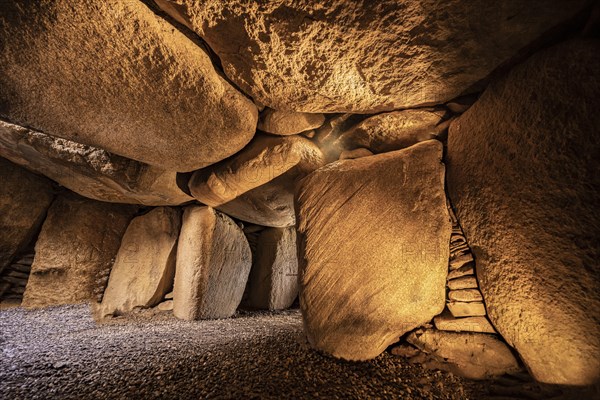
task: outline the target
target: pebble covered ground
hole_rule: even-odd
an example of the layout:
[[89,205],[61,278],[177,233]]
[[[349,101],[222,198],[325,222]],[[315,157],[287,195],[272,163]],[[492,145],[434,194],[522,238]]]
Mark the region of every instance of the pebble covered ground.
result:
[[297,310],[276,313],[244,312],[231,319],[190,322],[177,320],[169,313],[154,314],[151,319],[143,313],[129,318],[120,317],[101,324],[95,322],[87,305],[77,305],[32,311],[16,308],[0,311],[0,399],[189,399],[204,398],[237,399],[327,398],[336,399],[391,398],[416,399],[470,399],[487,398],[489,383],[469,381],[445,372],[427,370],[402,358],[385,353],[370,362],[348,362],[331,358],[309,348],[304,338],[301,317]]

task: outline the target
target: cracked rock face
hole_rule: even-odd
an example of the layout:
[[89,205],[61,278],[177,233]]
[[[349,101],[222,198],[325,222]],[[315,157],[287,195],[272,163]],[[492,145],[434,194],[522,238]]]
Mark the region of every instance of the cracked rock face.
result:
[[445,291],[451,226],[444,189],[444,167],[441,161],[443,144],[433,139],[399,151],[351,160],[340,161],[319,169],[302,180],[296,195],[299,250],[300,302],[307,335],[312,346],[338,357],[351,360],[362,360],[376,357],[406,332],[429,321],[444,309]]
[[209,57],[204,50],[154,13],[140,1],[81,2],[70,0],[40,2],[20,1],[3,2],[0,20],[0,36],[3,42],[0,57],[0,116],[8,121],[39,130],[47,134],[98,147],[116,154],[178,172],[187,172],[215,163],[239,151],[254,136],[258,115],[256,106],[216,72]]
[[154,206],[165,205],[177,205],[194,200],[178,187],[176,181],[177,173],[119,156],[98,148],[81,144],[70,140],[54,137],[0,120],[0,155],[35,172],[41,173],[79,194],[92,199],[109,202],[150,205]]
[[597,241],[600,236],[599,191],[600,118],[598,94],[600,90],[600,41],[591,40],[566,42],[538,53],[487,88],[479,100],[450,127],[448,146],[448,186],[450,195],[477,262],[477,273],[490,319],[498,331],[517,351],[535,378],[543,382],[569,385],[592,384],[600,378],[600,248]]
[[221,58],[226,75],[257,101],[274,109],[309,112],[341,112],[370,113],[444,102],[456,97],[487,76],[501,64],[512,59],[519,51],[539,38],[548,30],[571,18],[582,8],[586,1],[536,1],[504,0],[499,2],[477,1],[444,1],[386,0],[382,1],[308,0],[295,1],[271,0],[257,2],[246,0],[221,1],[160,0],[163,9],[198,33]]

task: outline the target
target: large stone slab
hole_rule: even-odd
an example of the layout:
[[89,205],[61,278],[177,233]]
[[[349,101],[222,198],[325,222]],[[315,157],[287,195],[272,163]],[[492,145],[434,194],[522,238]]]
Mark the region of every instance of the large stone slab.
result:
[[449,332],[428,329],[428,330],[412,332],[406,340],[431,356],[431,358],[424,363],[426,367],[446,370],[471,379],[486,379],[520,371],[521,367],[509,347],[495,335],[481,333]]
[[121,239],[136,208],[132,206],[99,202],[83,198],[74,194],[66,194],[57,197],[48,211],[48,215],[44,223],[35,247],[36,252],[23,300],[23,306],[32,308],[91,301],[95,299],[99,289],[105,289],[99,282],[110,270],[120,246]]
[[160,207],[152,210],[147,214],[134,218],[129,225],[122,239],[100,307],[100,316],[115,315],[130,311],[136,308],[145,308],[152,307],[161,302],[166,294],[172,290],[175,271],[177,244],[181,223],[181,213],[179,209],[164,207]]
[[27,246],[37,232],[45,217],[46,212],[54,197],[51,182],[45,178],[32,173],[0,157],[0,182],[1,186],[0,195],[0,271],[10,264],[15,255],[26,246]]
[[195,200],[179,188],[176,181],[177,173],[119,156],[93,146],[89,146],[69,140],[55,137],[0,120],[0,155],[33,171],[43,174],[80,195],[97,200],[110,202],[152,205],[176,205]]
[[296,232],[294,227],[287,228],[268,228],[260,232],[256,246],[253,263],[249,279],[248,305],[257,309],[279,310],[288,308],[292,305],[298,294],[298,260],[296,242]]
[[189,206],[185,208],[178,246],[175,279],[173,294],[173,312],[176,317],[187,320],[227,318],[233,315],[241,301],[251,267],[252,259],[250,248],[243,232],[229,217],[207,206]]
[[194,173],[189,183],[190,193],[199,201],[241,220],[265,226],[284,227],[295,225],[293,198],[296,181],[324,164],[322,153],[310,140],[300,136],[279,136],[257,135],[253,141],[241,152],[222,162]]
[[443,144],[433,139],[403,150],[352,160],[339,161],[319,169],[302,180],[296,197],[297,207],[300,268],[300,302],[307,336],[312,346],[342,358],[353,360],[374,358],[406,332],[429,321],[443,310],[445,302],[445,289],[451,227],[444,189],[444,167],[441,161]]
[[489,87],[475,104],[450,126],[448,146],[449,167],[448,178],[449,191],[459,219],[475,255],[478,278],[490,319],[498,331],[518,352],[535,378],[543,382],[575,385],[592,383],[600,379],[600,258],[600,216],[598,212],[600,179],[600,114],[592,110],[600,110],[600,41],[592,40],[567,42],[537,54]]
[[243,90],[261,103],[274,109],[310,112],[340,112],[371,113],[411,107],[424,104],[438,104],[453,99],[487,76],[549,30],[572,18],[588,2],[584,0],[530,1],[525,4],[520,0],[504,0],[497,2],[452,0],[443,2],[408,0],[353,1],[339,0],[285,2],[281,0],[269,0],[258,2],[235,0],[227,1],[159,0],[166,12],[183,21],[205,39],[221,60],[226,74]]
[[36,129],[52,135],[99,147],[116,154],[174,171],[191,171],[221,160],[235,153],[250,141],[255,131],[258,116],[256,106],[217,73],[205,51],[139,1],[110,1],[97,3],[68,0],[37,2],[19,0],[3,3],[0,19],[2,50],[0,57],[0,116],[14,123]]

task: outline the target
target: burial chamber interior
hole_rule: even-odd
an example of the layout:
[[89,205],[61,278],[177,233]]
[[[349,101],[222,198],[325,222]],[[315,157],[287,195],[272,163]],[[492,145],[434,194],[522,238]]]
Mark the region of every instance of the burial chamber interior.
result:
[[600,398],[600,97],[599,6],[591,1],[428,2],[408,0],[352,1],[137,0],[94,2],[16,0],[0,5],[0,398],[496,398]]

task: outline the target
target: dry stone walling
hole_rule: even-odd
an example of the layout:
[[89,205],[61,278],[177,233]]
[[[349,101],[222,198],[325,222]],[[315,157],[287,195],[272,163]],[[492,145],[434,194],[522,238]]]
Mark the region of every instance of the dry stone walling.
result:
[[30,308],[90,301],[98,317],[134,313],[142,309],[171,313],[184,320],[231,317],[239,307],[275,310],[291,307],[298,295],[308,341],[316,348],[345,359],[360,360],[376,357],[392,343],[401,342],[390,351],[427,365],[479,379],[527,368],[541,382],[587,385],[600,379],[599,194],[599,39],[578,39],[540,50],[561,35],[582,36],[579,26],[587,11],[585,0],[473,2],[361,1],[306,1],[283,5],[279,2],[156,0],[171,17],[168,22],[141,1],[91,3],[68,0],[37,2],[18,0],[0,5],[0,178],[0,302],[10,298]]
[[590,384],[600,379],[600,247],[597,242],[600,237],[600,177],[599,171],[600,149],[600,115],[594,111],[600,109],[600,43],[596,40],[578,40],[564,43],[540,52],[488,87],[479,100],[450,127],[448,146],[448,185],[452,201],[477,260],[477,272],[491,321],[499,332],[517,351],[535,378],[545,382],[568,384]]

